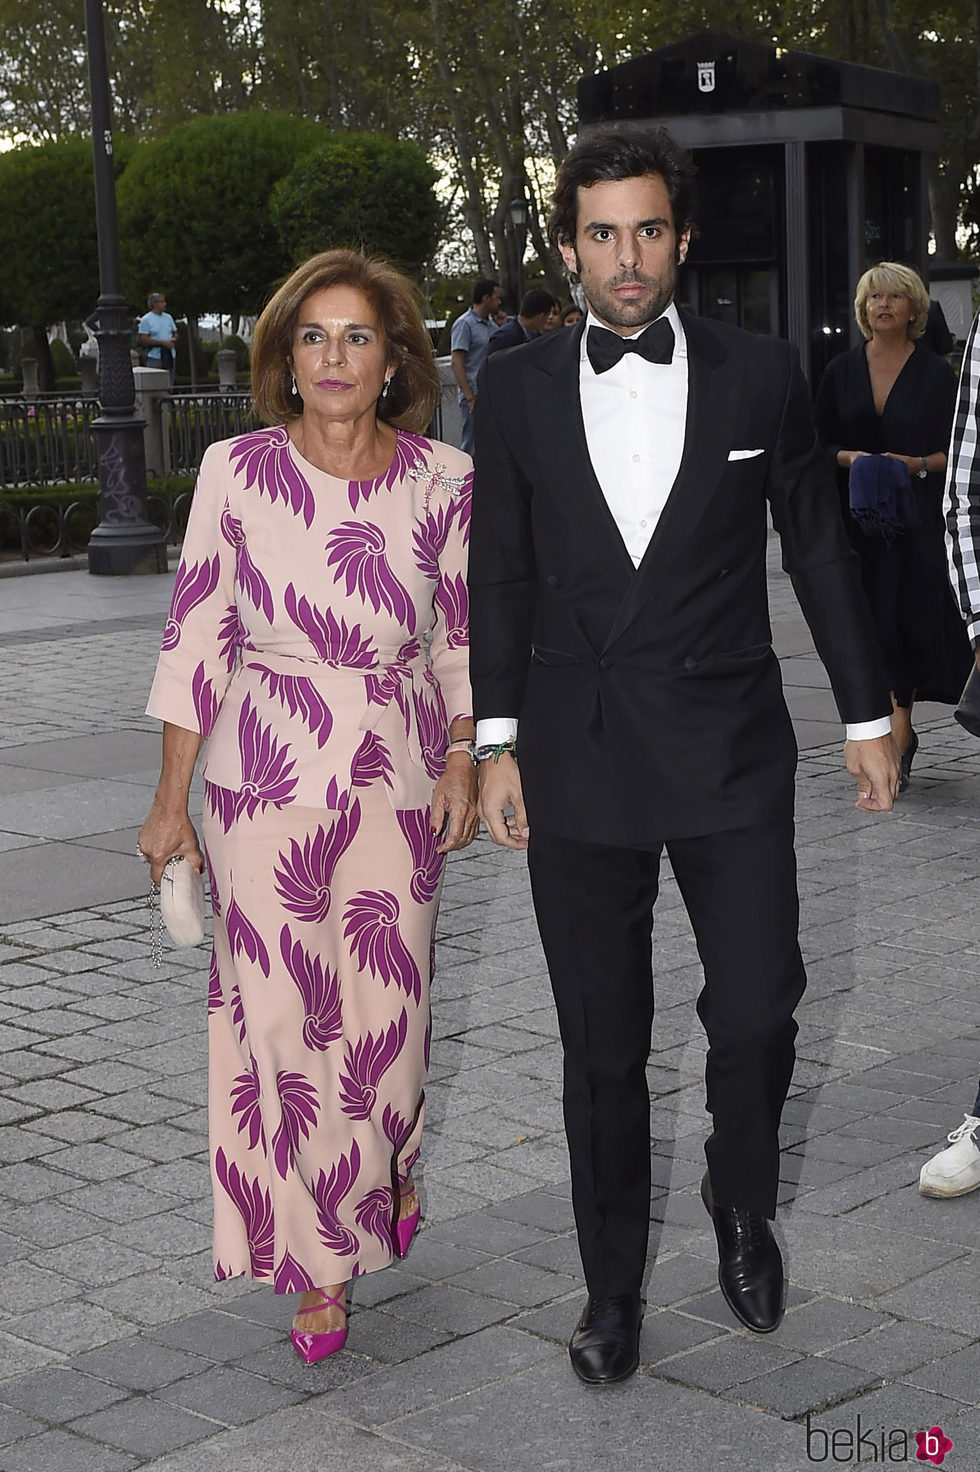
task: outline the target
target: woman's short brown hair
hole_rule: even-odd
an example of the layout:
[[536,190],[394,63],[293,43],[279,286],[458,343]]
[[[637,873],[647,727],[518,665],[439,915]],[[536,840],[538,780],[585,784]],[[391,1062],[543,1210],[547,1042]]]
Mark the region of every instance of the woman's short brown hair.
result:
[[897,262],[883,261],[864,273],[857,284],[854,305],[855,318],[863,336],[870,340],[872,333],[867,313],[868,296],[874,291],[896,292],[906,297],[910,305],[910,318],[907,332],[910,339],[918,339],[925,332],[930,303],[928,291],[917,272],[909,266]]
[[360,289],[371,303],[384,331],[388,352],[397,365],[386,396],[378,401],[378,418],[399,428],[422,433],[431,420],[442,391],[430,338],[425,328],[415,288],[407,277],[386,262],[354,250],[338,249],[316,254],[295,269],[273,295],[260,316],[253,333],[251,349],[251,385],[256,412],[269,424],[281,424],[300,417],[303,403],[292,393],[290,361],[295,327],[302,301],[315,292],[338,284]]

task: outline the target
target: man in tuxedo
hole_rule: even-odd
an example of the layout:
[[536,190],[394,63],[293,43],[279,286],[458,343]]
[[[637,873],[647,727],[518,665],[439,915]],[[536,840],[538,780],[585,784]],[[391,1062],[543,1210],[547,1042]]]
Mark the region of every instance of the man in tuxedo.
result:
[[485,363],[478,402],[470,575],[471,661],[483,818],[498,844],[527,851],[533,899],[554,992],[564,1051],[564,1105],[575,1217],[589,1298],[569,1346],[574,1369],[591,1384],[622,1380],[637,1367],[650,1197],[649,1100],[645,1074],[653,1013],[651,943],[660,854],[666,848],[697,939],[705,980],[696,1008],[708,1035],[707,1106],[713,1121],[702,1193],[718,1239],[721,1289],[740,1322],[761,1333],[776,1329],[785,1305],[782,1263],[772,1231],[778,1180],[778,1126],[795,1059],[793,1013],[804,989],[793,842],[795,742],[771,642],[765,570],[768,504],[796,592],[848,727],[845,757],[866,811],[890,810],[900,774],[889,725],[890,696],[831,474],[815,444],[807,388],[791,345],[679,312],[672,299],[692,226],[693,166],[665,130],[624,125],[593,131],[576,144],[558,174],[550,231],[566,263],[581,279],[589,309],[582,325]]

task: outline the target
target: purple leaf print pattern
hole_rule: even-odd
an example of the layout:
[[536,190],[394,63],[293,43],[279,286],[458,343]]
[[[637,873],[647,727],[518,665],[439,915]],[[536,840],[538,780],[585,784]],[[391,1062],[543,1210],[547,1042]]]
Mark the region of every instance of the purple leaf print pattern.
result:
[[204,786],[205,792],[205,799],[209,811],[221,825],[223,831],[227,834],[230,830],[235,817],[236,801],[236,793],[211,782],[205,778]]
[[301,846],[297,840],[291,840],[289,854],[279,853],[280,867],[275,868],[276,888],[285,909],[301,920],[317,922],[326,918],[330,907],[330,885],[337,862],[350,845],[357,831],[360,820],[360,808],[357,800],[326,829],[318,827],[313,837],[307,836]]
[[472,504],[473,472],[471,471],[465,476],[456,500],[457,522],[461,535],[461,541],[464,546],[468,544],[470,535]]
[[260,1087],[257,1064],[254,1057],[250,1057],[250,1068],[235,1078],[231,1094],[232,1100],[231,1113],[233,1117],[238,1115],[237,1127],[240,1134],[248,1131],[248,1144],[250,1149],[254,1150],[260,1141],[265,1151],[265,1139],[260,1106]]
[[272,1272],[274,1257],[274,1224],[270,1194],[260,1186],[257,1180],[251,1181],[241,1173],[234,1162],[228,1162],[223,1150],[220,1146],[215,1155],[215,1172],[220,1183],[241,1214],[247,1234],[252,1276],[258,1278],[268,1277]]
[[403,1008],[397,1023],[393,1021],[385,1032],[376,1037],[370,1031],[353,1046],[349,1040],[345,1046],[344,1070],[339,1077],[341,1109],[348,1117],[359,1120],[370,1120],[377,1098],[377,1088],[382,1078],[404,1047],[407,1034],[408,1016]]
[[333,724],[333,716],[310,677],[295,675],[281,675],[253,660],[249,667],[258,670],[263,684],[267,686],[271,696],[279,700],[281,706],[293,716],[299,715],[311,733],[316,737],[318,746],[322,749],[329,737]]
[[381,1186],[371,1191],[360,1201],[355,1209],[355,1217],[360,1227],[379,1240],[390,1250],[392,1239],[392,1222],[394,1210],[394,1195],[390,1186]]
[[423,521],[416,528],[413,534],[414,552],[416,564],[423,575],[433,581],[437,581],[440,575],[439,558],[445,547],[449,528],[453,518],[453,507],[440,505],[433,510],[428,510]]
[[381,778],[391,788],[394,768],[385,742],[373,732],[368,731],[365,735],[351,763],[351,785],[356,788],[365,788]]
[[431,452],[431,443],[423,437],[404,431],[399,431],[392,463],[383,475],[373,480],[348,482],[348,496],[352,511],[356,512],[360,499],[365,501],[382,489],[392,489],[415,463],[419,457]]
[[220,520],[220,530],[224,539],[228,544],[236,549],[245,545],[245,536],[242,521],[232,515],[229,502],[226,497]]
[[460,572],[453,578],[442,577],[435,593],[435,603],[442,613],[446,628],[447,645],[452,649],[468,647],[468,593],[464,577]]
[[252,561],[246,545],[242,545],[237,549],[235,581],[251,604],[264,615],[268,622],[272,624],[274,608],[271,590],[265,578]]
[[264,976],[268,978],[270,974],[270,964],[268,950],[254,926],[241,909],[232,894],[227,912],[226,925],[228,941],[233,957],[244,953],[249,960],[258,965]]
[[350,944],[351,956],[355,955],[361,969],[368,969],[387,986],[393,984],[419,1003],[421,996],[421,978],[415,961],[402,939],[397,924],[400,911],[397,899],[391,892],[366,890],[358,893],[350,902],[345,912],[344,934]]
[[212,683],[206,676],[206,667],[203,661],[198,665],[192,678],[192,697],[200,734],[205,738],[209,737],[218,713],[219,702]]
[[257,808],[268,802],[283,805],[292,801],[297,779],[291,776],[295,763],[288,759],[289,744],[278,744],[271,728],[262,724],[251,702],[251,697],[246,696],[239,718],[239,747],[241,756],[243,783],[237,796],[236,815],[240,817],[243,812],[251,819]]
[[212,910],[215,917],[220,918],[222,911],[220,895],[209,854],[205,848],[205,859]]
[[343,811],[347,811],[349,795],[347,791],[341,791],[336,776],[332,776],[325,791],[324,805],[327,809]]
[[295,515],[301,515],[308,529],[312,524],[315,512],[315,504],[312,490],[290,455],[288,432],[281,426],[244,435],[232,442],[229,452],[236,476],[243,476],[246,489],[256,486],[260,494],[267,495],[273,503],[282,499]]
[[277,1085],[282,1111],[281,1120],[273,1139],[273,1157],[278,1174],[285,1179],[301,1140],[309,1138],[310,1130],[316,1126],[319,1106],[316,1090],[301,1073],[280,1071],[277,1075]]
[[316,1286],[308,1274],[287,1250],[275,1271],[274,1280],[274,1290],[278,1294],[297,1292],[313,1291]]
[[351,1256],[357,1251],[357,1240],[353,1232],[338,1221],[340,1208],[352,1189],[360,1169],[360,1152],[356,1140],[351,1145],[349,1157],[342,1155],[337,1163],[328,1173],[321,1170],[312,1185],[312,1193],[319,1209],[320,1221],[318,1233],[325,1246],[339,1256]]
[[208,1009],[208,1015],[221,1009],[224,1003],[216,954],[212,948],[209,972]]
[[385,555],[385,540],[382,531],[373,523],[344,522],[331,533],[326,544],[328,566],[334,568],[334,581],[343,578],[347,596],[358,595],[362,602],[370,603],[376,614],[383,608],[411,631],[415,630],[416,617],[414,606],[404,587],[392,570]]
[[400,828],[408,843],[413,856],[414,868],[410,884],[411,895],[421,905],[432,900],[437,891],[445,857],[437,852],[438,835],[433,833],[430,824],[428,811],[423,809],[396,810],[396,817]]
[[247,645],[247,631],[241,621],[237,606],[233,604],[228,606],[219,626],[218,644],[220,654],[229,673],[234,667],[238,648]]
[[382,1129],[386,1138],[392,1146],[396,1155],[410,1132],[410,1125],[398,1112],[392,1109],[390,1105],[386,1105],[384,1111],[382,1119]]
[[189,613],[213,593],[218,584],[220,559],[216,552],[212,559],[206,559],[189,567],[183,561],[178,569],[168,618],[162,642],[162,650],[167,651],[176,647],[180,640],[182,626]]
[[319,657],[333,667],[368,669],[377,666],[377,656],[371,645],[370,638],[362,634],[359,624],[349,628],[344,618],[337,620],[329,607],[324,612],[310,604],[305,596],[297,599],[295,587],[291,582],[285,588],[284,602],[287,613],[293,623],[309,638]]
[[240,1044],[244,1044],[247,1031],[244,1012],[244,1006],[239,985],[236,981],[232,988],[230,998],[231,1015],[233,1024],[237,1030]]
[[445,751],[448,743],[447,730],[448,725],[444,704],[440,690],[428,681],[414,693],[414,702],[423,762],[428,775],[435,781],[441,775],[445,762]]
[[285,965],[300,993],[306,1013],[302,1031],[304,1043],[312,1051],[325,1051],[330,1043],[342,1036],[342,1010],[339,977],[319,956],[308,953],[300,941],[293,941],[288,925],[283,927],[280,936],[280,951]]

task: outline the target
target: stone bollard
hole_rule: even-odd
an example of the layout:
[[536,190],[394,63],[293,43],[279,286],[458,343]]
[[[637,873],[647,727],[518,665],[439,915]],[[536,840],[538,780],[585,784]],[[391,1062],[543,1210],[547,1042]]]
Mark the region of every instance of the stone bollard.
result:
[[97,394],[99,385],[98,380],[98,358],[91,354],[80,353],[79,358],[79,364],[81,380],[81,392],[86,395],[92,395]]
[[170,375],[167,369],[136,367],[133,371],[136,388],[135,405],[136,416],[145,420],[144,440],[146,468],[148,474],[164,475],[169,473],[169,447],[165,442],[163,419],[163,400],[170,395]]
[[237,385],[236,371],[237,367],[237,355],[233,349],[219,349],[215,356],[219,388],[224,389],[235,389]]
[[25,399],[33,401],[39,397],[39,381],[38,362],[35,358],[25,357],[20,360],[23,380],[22,394]]
[[440,404],[441,412],[441,437],[444,442],[459,446],[461,441],[462,429],[462,419],[458,401],[458,386],[452,371],[450,356],[435,359],[442,389]]

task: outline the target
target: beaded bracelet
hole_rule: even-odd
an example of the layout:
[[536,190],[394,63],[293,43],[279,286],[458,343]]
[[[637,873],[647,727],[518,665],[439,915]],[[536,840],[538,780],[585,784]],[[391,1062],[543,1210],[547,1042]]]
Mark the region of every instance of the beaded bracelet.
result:
[[478,764],[492,758],[496,765],[502,755],[508,754],[516,759],[516,738],[510,737],[504,742],[481,745],[476,747],[475,754],[475,760]]

